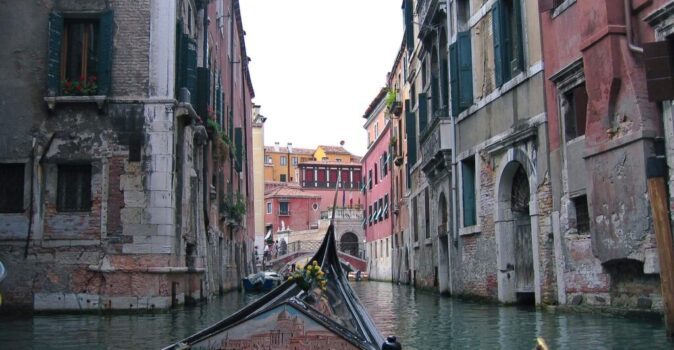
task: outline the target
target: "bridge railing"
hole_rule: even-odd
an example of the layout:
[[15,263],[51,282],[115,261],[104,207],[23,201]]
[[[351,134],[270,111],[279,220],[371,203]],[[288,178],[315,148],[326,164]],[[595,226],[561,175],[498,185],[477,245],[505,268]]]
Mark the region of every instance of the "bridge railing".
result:
[[[298,252],[314,252],[318,250],[322,242],[323,241],[296,241],[287,244],[287,252],[279,252],[282,255],[290,254]],[[337,250],[359,258],[365,258],[365,252],[364,245],[356,243],[335,242],[337,243]]]

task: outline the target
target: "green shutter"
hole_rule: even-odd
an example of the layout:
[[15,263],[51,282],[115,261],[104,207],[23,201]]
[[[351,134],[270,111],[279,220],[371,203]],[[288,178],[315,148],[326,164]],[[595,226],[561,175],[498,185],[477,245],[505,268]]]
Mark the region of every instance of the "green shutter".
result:
[[427,126],[428,120],[427,101],[428,101],[426,93],[419,93],[418,96],[418,103],[419,125],[419,132],[420,134],[424,132]]
[[416,163],[416,121],[415,114],[410,111],[409,104],[410,106],[409,100],[405,100],[406,120],[407,146],[408,163],[410,166]]
[[197,70],[197,79],[198,83],[197,90],[197,102],[195,108],[196,112],[203,119],[209,118],[208,113],[208,107],[210,104],[210,72],[208,68],[198,67]]
[[471,37],[469,30],[464,32],[459,32],[457,36],[458,50],[459,98],[459,109],[462,111],[466,109],[472,105],[473,98],[472,71]]
[[113,29],[114,24],[113,17],[113,11],[106,11],[101,15],[99,25],[99,38],[97,51],[98,57],[97,75],[98,89],[97,95],[106,95],[110,94],[111,84],[112,55],[113,43]]
[[235,167],[238,172],[242,171],[243,146],[242,128],[238,127],[236,128],[235,129],[235,133],[234,137],[235,141],[235,157],[236,155]]
[[[441,83],[442,97],[441,108],[447,108],[449,101],[449,91],[448,68],[448,61],[446,57],[442,59],[440,73],[441,71],[441,77],[440,81]],[[448,111],[444,112],[443,116],[448,116]]]
[[48,60],[47,69],[48,67],[47,85],[48,91],[48,95],[53,96],[59,95],[60,91],[60,67],[61,45],[63,33],[63,28],[64,24],[62,15],[52,11],[49,16],[49,23]]
[[473,161],[462,161],[462,186],[463,208],[463,227],[472,226],[476,224],[476,214],[475,191],[475,166]]
[[503,66],[505,57],[503,55],[504,46],[503,42],[505,34],[502,30],[502,23],[503,19],[502,17],[503,9],[501,0],[497,0],[494,4],[492,12],[493,38],[494,52],[495,80],[496,86],[499,87],[504,83],[504,79],[503,75],[505,71]]
[[450,70],[451,101],[452,115],[456,117],[459,113],[459,83],[458,54],[457,50],[458,44],[455,42],[449,46]]
[[190,92],[192,105],[197,103],[197,48],[196,41],[190,38],[184,33],[184,39],[186,44],[184,50],[185,48],[186,61],[184,67],[184,75],[185,79],[184,81],[184,85]]
[[404,0],[404,11],[405,33],[405,38],[406,42],[407,50],[410,54],[413,51],[414,47],[413,21],[413,0]]

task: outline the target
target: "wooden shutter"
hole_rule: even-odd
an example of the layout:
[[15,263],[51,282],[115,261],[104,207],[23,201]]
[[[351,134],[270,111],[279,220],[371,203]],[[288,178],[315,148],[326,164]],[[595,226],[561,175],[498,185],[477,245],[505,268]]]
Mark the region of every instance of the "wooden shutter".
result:
[[99,38],[97,51],[98,57],[97,75],[98,91],[98,95],[107,95],[110,93],[111,85],[112,54],[113,44],[113,28],[114,24],[113,17],[113,11],[106,11],[101,15],[99,25]]
[[406,114],[406,121],[407,145],[407,149],[408,163],[410,166],[416,163],[416,125],[415,114],[409,110],[409,100],[405,100]]
[[504,47],[503,42],[505,33],[502,30],[502,23],[503,19],[502,16],[503,10],[501,1],[497,0],[494,4],[492,11],[493,39],[494,50],[495,80],[496,87],[502,86],[504,82],[503,73],[504,75],[504,64],[503,49]]
[[459,95],[459,109],[462,111],[466,109],[472,105],[473,97],[472,72],[472,64],[471,41],[470,31],[466,31],[458,33],[457,40],[458,45]]
[[48,71],[47,82],[48,94],[51,96],[56,96],[60,94],[60,83],[61,77],[60,73],[61,59],[61,49],[64,23],[62,15],[52,11],[49,16],[49,23],[48,60],[47,67]]
[[467,160],[462,162],[462,186],[463,208],[463,227],[471,226],[476,224],[475,190],[475,166],[473,160]]
[[410,54],[413,51],[414,47],[413,21],[413,7],[412,9],[413,1],[411,0],[404,0],[404,10],[405,32],[405,38],[406,42],[407,50]]
[[197,79],[198,83],[197,90],[197,102],[195,106],[194,106],[197,113],[199,115],[205,120],[209,118],[208,113],[208,107],[210,103],[210,72],[208,68],[202,67],[197,67]]
[[672,47],[668,41],[659,41],[644,44],[644,62],[646,73],[646,79],[649,101],[657,101],[670,100],[674,99],[674,67],[672,53]]
[[239,172],[243,171],[242,170],[243,148],[243,139],[242,128],[238,127],[235,130],[234,134],[235,146],[236,147],[235,152],[236,159],[235,162],[235,169]]
[[451,97],[451,101],[452,115],[456,116],[460,113],[459,108],[459,84],[458,53],[457,51],[458,43],[455,42],[449,46],[450,66],[450,75]]
[[427,94],[425,93],[420,93],[418,96],[419,100],[418,101],[419,125],[419,132],[420,134],[424,132],[427,126],[428,119],[427,102]]
[[185,50],[186,58],[185,67],[184,65],[185,73],[185,78],[184,85],[190,92],[192,105],[197,103],[197,48],[196,41],[190,38],[185,34],[184,39],[186,42]]

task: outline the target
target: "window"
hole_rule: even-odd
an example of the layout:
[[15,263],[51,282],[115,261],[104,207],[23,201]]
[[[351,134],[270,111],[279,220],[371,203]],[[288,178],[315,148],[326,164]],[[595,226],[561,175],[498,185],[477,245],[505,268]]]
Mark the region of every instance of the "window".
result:
[[375,185],[378,184],[378,165],[376,164],[374,164],[374,181]]
[[272,204],[273,203],[269,202],[266,204],[267,208],[267,214],[271,214],[272,212]]
[[372,187],[372,169],[370,169],[368,173],[369,173],[368,183],[368,187],[371,191]]
[[475,186],[475,161],[473,156],[461,161],[462,188],[463,222],[463,227],[473,226],[477,224],[476,215]]
[[273,165],[273,161],[271,156],[266,156],[265,159],[265,164],[271,165],[272,163]]
[[571,199],[575,210],[576,224],[577,234],[590,234],[590,224],[588,207],[586,195],[582,195]]
[[370,227],[372,225],[373,217],[373,208],[371,204],[369,207],[369,210],[368,221]]
[[293,166],[297,166],[298,164],[298,159],[297,157],[293,157],[291,158],[292,164]]
[[280,174],[280,182],[287,182],[287,175],[285,174]]
[[388,218],[389,214],[389,196],[387,193],[384,198],[384,217],[387,218]]
[[388,153],[386,152],[385,151],[381,159],[381,168],[382,178],[386,177],[388,172]]
[[287,157],[285,156],[281,156],[280,159],[280,165],[284,166],[287,165]]
[[0,213],[19,213],[23,211],[24,207],[24,178],[25,164],[19,163],[10,163],[8,164],[0,164]]
[[457,33],[457,40],[449,46],[450,74],[451,98],[452,114],[455,116],[472,105],[473,99],[472,70],[472,64],[471,41],[470,31],[465,31]]
[[374,202],[373,213],[373,220],[376,224],[379,220],[379,218],[380,210],[379,203],[376,201]]
[[379,123],[375,122],[374,127],[374,139],[376,140],[378,138],[379,134],[378,128],[378,124]]
[[588,97],[584,83],[581,84],[562,94],[562,98],[561,104],[564,121],[565,135],[567,141],[577,138],[585,134],[586,118],[586,112],[588,100]]
[[342,162],[341,158],[336,158],[335,161],[338,162]]
[[498,0],[495,4],[493,8],[492,16],[494,47],[495,71],[496,85],[500,86],[512,78],[524,68],[524,62],[522,27],[521,19],[522,17],[520,0]]
[[386,238],[386,248],[385,246],[386,252],[386,257],[390,256],[389,255],[389,238]]
[[378,201],[379,213],[378,217],[380,222],[381,221],[382,221],[384,217],[383,208],[383,200],[381,197]]
[[112,40],[113,13],[109,11],[96,16],[79,16],[75,18],[65,18],[56,12],[50,13],[49,31],[48,87],[50,95],[84,95],[107,94],[109,90]]
[[470,18],[470,1],[468,0],[459,0],[457,3],[457,19],[459,27],[460,27],[459,30],[463,30],[465,25],[467,24]]
[[279,215],[289,215],[289,203],[287,202],[279,202]]
[[58,211],[67,212],[83,212],[90,211],[91,207],[91,165],[58,165],[58,172],[57,197],[57,207]]
[[430,238],[430,209],[429,200],[430,198],[428,186],[425,190],[424,198],[425,202],[424,203],[425,225],[425,238],[428,239]]

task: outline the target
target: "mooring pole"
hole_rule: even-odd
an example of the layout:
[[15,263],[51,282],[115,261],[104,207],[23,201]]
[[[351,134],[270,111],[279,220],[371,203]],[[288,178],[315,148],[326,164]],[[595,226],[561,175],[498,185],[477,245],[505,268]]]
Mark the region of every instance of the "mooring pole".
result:
[[650,157],[647,162],[647,167],[646,167],[648,192],[650,200],[656,237],[657,250],[659,257],[661,288],[663,300],[666,330],[668,337],[674,337],[674,250],[670,220],[666,184],[665,178],[666,174],[666,165],[664,159],[655,157]]

